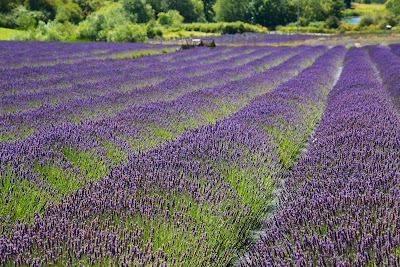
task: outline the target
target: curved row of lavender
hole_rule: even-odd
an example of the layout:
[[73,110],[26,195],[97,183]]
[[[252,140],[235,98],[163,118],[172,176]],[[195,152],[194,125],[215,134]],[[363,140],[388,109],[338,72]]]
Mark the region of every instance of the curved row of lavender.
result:
[[164,45],[153,45],[141,43],[111,43],[93,42],[79,43],[57,42],[31,41],[27,42],[15,41],[0,41],[0,70],[24,66],[48,65],[52,65],[60,63],[67,63],[73,61],[82,61],[82,58],[86,59],[96,59],[107,58],[120,55],[131,52],[138,51],[146,51],[168,49],[176,49],[178,46]]
[[400,259],[399,249],[400,243],[400,222],[398,218],[400,210],[400,193],[399,189],[400,177],[400,123],[399,116],[388,93],[379,82],[379,77],[366,51],[359,49],[351,49],[346,56],[344,69],[338,82],[328,98],[327,108],[314,136],[308,151],[287,175],[277,214],[270,220],[260,241],[255,244],[241,260],[242,266],[398,266]]
[[[88,179],[96,180],[105,175],[108,169],[117,164],[126,161],[128,154],[141,151],[179,135],[185,130],[212,123],[229,115],[247,104],[252,98],[269,91],[279,84],[296,75],[300,71],[309,65],[317,57],[326,50],[325,46],[311,49],[299,48],[304,52],[289,59],[282,64],[238,81],[227,82],[219,86],[200,89],[189,93],[170,101],[163,101],[140,105],[127,109],[111,117],[76,125],[66,123],[50,128],[43,129],[38,132],[19,141],[0,143],[0,151],[6,156],[0,160],[1,173],[7,173],[8,179],[12,179],[20,186],[14,186],[14,190],[9,190],[5,196],[12,199],[3,204],[3,222],[9,215],[13,219],[31,215],[35,209],[39,209],[43,204],[63,194],[74,190],[86,183]],[[257,65],[272,64],[283,56],[278,52],[256,61]],[[38,195],[34,198],[22,191],[24,183],[33,184],[31,191]],[[56,176],[69,177],[61,181]]]
[[[208,63],[211,72],[214,68],[211,63],[215,62],[220,63],[230,55],[236,57],[247,50],[233,52],[231,49],[218,48],[213,50],[199,50],[195,53],[188,51],[181,51],[177,53],[179,60],[174,60],[169,55],[145,57],[138,59],[112,60],[89,60],[73,64],[59,64],[55,66],[35,67],[27,67],[16,69],[12,69],[4,71],[0,74],[2,79],[0,83],[2,99],[2,106],[13,105],[13,97],[21,99],[22,103],[16,102],[17,112],[24,103],[24,99],[29,100],[41,100],[45,98],[46,102],[42,102],[49,105],[53,102],[58,102],[57,93],[62,94],[68,94],[71,89],[75,89],[71,93],[75,99],[89,94],[98,94],[103,95],[110,92],[111,88],[104,88],[105,92],[97,90],[86,90],[86,93],[82,92],[82,88],[86,85],[96,88],[96,84],[107,81],[116,83],[113,90],[118,90],[119,85],[130,84],[136,80],[144,80],[144,82],[151,77],[161,80],[174,75],[174,71],[187,71],[174,76],[188,75],[191,73],[188,67],[192,67],[206,69],[205,65]],[[143,77],[144,69],[150,77]],[[46,94],[53,97],[50,103]],[[169,68],[165,69],[168,63]]]
[[394,54],[398,55],[399,57],[400,55],[400,43],[396,43],[398,44],[393,44],[389,45],[389,46]]
[[390,93],[393,99],[396,106],[400,111],[400,77],[399,73],[400,65],[400,54],[397,52],[397,56],[391,51],[396,52],[397,49],[400,52],[400,45],[392,45],[392,51],[388,48],[383,46],[375,46],[369,48],[369,53],[372,59],[376,65],[380,73],[382,80],[383,84],[387,89]]
[[[205,73],[195,77],[187,68],[182,67],[172,70],[155,72],[151,71],[143,71],[142,67],[137,70],[137,75],[132,75],[126,66],[125,74],[121,75],[115,74],[120,72],[119,68],[112,68],[102,65],[105,69],[109,68],[109,79],[94,82],[73,84],[73,86],[63,87],[58,90],[43,90],[39,92],[12,95],[1,100],[2,104],[8,103],[10,107],[14,106],[22,111],[4,115],[0,117],[3,140],[10,139],[17,139],[35,131],[63,122],[81,122],[103,117],[108,117],[130,106],[158,100],[172,99],[185,93],[204,87],[225,83],[231,80],[241,79],[254,73],[257,67],[263,67],[264,62],[274,65],[279,63],[300,49],[288,49],[282,48],[269,56],[269,49],[260,49],[251,53],[244,53],[245,49],[231,51],[232,55],[239,52],[239,56],[233,56],[222,63],[205,63],[200,65],[192,63],[191,67],[198,70],[207,69]],[[128,86],[127,90],[114,89],[125,86],[129,82],[139,81],[143,84],[150,83],[154,77],[160,78],[165,77],[163,81],[151,85],[137,86]],[[24,108],[31,108],[31,102],[39,102],[41,106],[24,112]],[[235,63],[241,60],[250,60],[246,66],[239,66]],[[54,99],[63,100],[61,103],[51,104]],[[222,74],[225,79],[218,79]],[[86,77],[91,75],[88,71]]]
[[[271,127],[281,127],[281,121],[286,120],[286,126],[310,129],[301,125],[309,125],[309,106],[320,106],[326,97],[345,49],[339,46],[328,51],[315,61],[314,65],[302,71],[298,76],[279,86],[271,92],[259,97],[229,118],[185,133],[172,141],[145,152],[131,155],[128,163],[112,169],[106,177],[71,194],[60,203],[48,206],[41,215],[36,214],[33,224],[17,223],[4,230],[0,238],[0,264],[29,265],[39,266],[49,264],[67,265],[82,264],[92,264],[103,265],[110,264],[144,266],[152,265],[159,266],[166,265],[217,266],[226,265],[232,258],[236,249],[244,243],[249,232],[258,224],[265,209],[265,202],[270,200],[274,176],[280,173],[285,166],[281,161],[278,148],[284,141],[279,138],[290,139],[291,131],[284,131],[284,136],[276,136]],[[303,142],[310,132],[304,131]]]

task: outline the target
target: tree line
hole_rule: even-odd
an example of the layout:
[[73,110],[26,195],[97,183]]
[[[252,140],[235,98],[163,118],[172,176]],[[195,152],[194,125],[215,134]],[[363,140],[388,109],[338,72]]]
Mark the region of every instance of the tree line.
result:
[[[273,30],[279,25],[285,25],[299,20],[302,26],[314,21],[323,21],[328,28],[337,28],[343,15],[342,10],[351,6],[351,0],[0,0],[0,27],[14,28],[27,30],[41,28],[46,31],[50,29],[63,27],[67,29],[79,26],[79,33],[82,37],[93,40],[105,40],[109,31],[116,29],[121,32],[127,31],[128,26],[143,24],[151,25],[146,30],[150,36],[156,34],[151,32],[155,25],[163,25],[172,26],[184,23],[205,22],[234,22],[239,21],[255,25],[261,25]],[[399,0],[388,0],[386,5],[395,12],[399,11]],[[372,2],[383,3],[387,0],[360,0],[358,1],[368,3]]]

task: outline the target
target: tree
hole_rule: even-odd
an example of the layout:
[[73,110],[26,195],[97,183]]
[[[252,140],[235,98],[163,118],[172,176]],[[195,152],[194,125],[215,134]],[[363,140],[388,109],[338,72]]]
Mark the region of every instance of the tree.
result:
[[213,21],[215,14],[215,12],[213,8],[216,2],[216,0],[202,0],[204,9],[203,10],[205,17],[206,20],[210,22]]
[[176,10],[169,10],[168,12],[164,13],[165,12],[160,12],[158,15],[158,20],[157,20],[159,24],[167,26],[178,26],[183,23],[184,19],[184,17],[180,15],[178,11]]
[[82,10],[78,4],[72,2],[66,3],[68,4],[58,6],[56,12],[55,20],[59,22],[64,22],[68,21],[76,24],[80,22],[81,21],[83,17]]
[[287,0],[253,0],[250,7],[251,13],[252,23],[260,24],[266,26],[271,29],[275,29],[279,25],[283,25],[287,24],[290,20],[291,12],[289,8],[289,4]]
[[184,22],[198,22],[205,21],[205,19],[203,11],[203,2],[200,0],[167,0],[168,8],[169,10],[174,9],[172,10],[177,10],[184,18]]
[[62,4],[57,0],[26,0],[25,4],[27,8],[28,9],[34,11],[39,11],[43,12],[46,17],[46,21],[50,20],[54,20],[55,17],[57,12],[57,6]]
[[155,14],[158,14],[160,12],[167,12],[168,10],[168,4],[166,0],[146,0],[147,4],[151,5],[151,6],[155,12]]
[[123,6],[132,22],[141,23],[146,23],[152,19],[154,18],[154,11],[151,6],[151,5],[146,3],[145,0],[123,0],[122,2]]
[[344,0],[346,8],[351,8],[351,4],[352,0]]
[[216,20],[221,21],[231,22],[238,21],[248,21],[251,19],[249,15],[251,6],[247,0],[216,0],[216,3],[214,8],[215,10],[216,16]]
[[388,10],[396,16],[400,17],[400,1],[398,0],[388,0],[386,3],[386,9]]

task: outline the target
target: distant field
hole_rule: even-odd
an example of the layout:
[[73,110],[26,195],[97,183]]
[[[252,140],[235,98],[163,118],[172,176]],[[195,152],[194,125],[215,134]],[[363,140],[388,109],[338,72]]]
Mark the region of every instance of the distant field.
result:
[[19,30],[4,28],[0,27],[0,40],[10,40],[12,36],[12,35],[23,32],[24,31]]
[[352,16],[363,16],[378,13],[384,12],[385,10],[385,5],[383,4],[369,4],[353,3],[351,9],[346,9],[343,14],[344,14],[345,17]]
[[355,11],[356,11],[361,15],[365,15],[374,13],[379,12],[383,12],[385,9],[385,5],[383,4],[362,4],[354,3]]

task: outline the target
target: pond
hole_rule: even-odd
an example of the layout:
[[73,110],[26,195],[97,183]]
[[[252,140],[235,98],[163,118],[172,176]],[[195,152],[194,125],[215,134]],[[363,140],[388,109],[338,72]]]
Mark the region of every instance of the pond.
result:
[[361,18],[362,17],[349,17],[345,18],[341,21],[346,22],[347,22],[351,24],[356,24],[360,22]]

